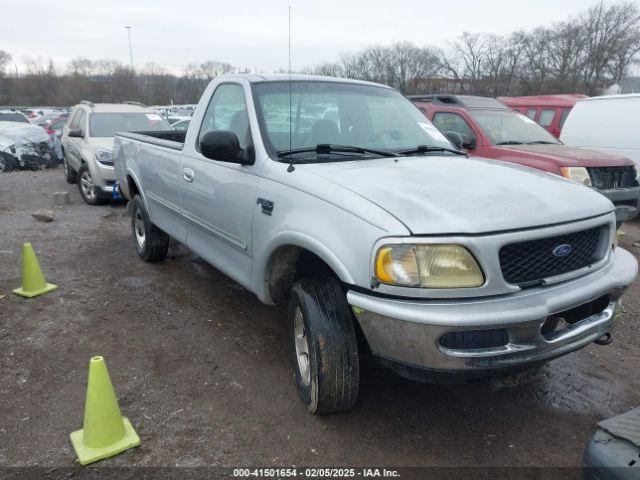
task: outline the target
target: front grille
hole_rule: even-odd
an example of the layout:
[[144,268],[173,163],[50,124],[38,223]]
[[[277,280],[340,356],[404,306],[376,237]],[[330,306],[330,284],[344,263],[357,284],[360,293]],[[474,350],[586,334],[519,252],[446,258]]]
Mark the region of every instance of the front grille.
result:
[[593,186],[598,189],[606,189],[629,188],[638,186],[638,182],[636,178],[636,173],[633,166],[622,166],[620,167],[598,167],[588,168],[588,172]]
[[[553,237],[544,238],[505,245],[500,249],[499,260],[504,279],[508,282],[522,286],[528,286],[541,283],[544,278],[567,273],[587,266],[601,260],[607,248],[602,248],[601,239],[606,238],[607,225],[586,230]],[[568,249],[570,253],[565,253]]]

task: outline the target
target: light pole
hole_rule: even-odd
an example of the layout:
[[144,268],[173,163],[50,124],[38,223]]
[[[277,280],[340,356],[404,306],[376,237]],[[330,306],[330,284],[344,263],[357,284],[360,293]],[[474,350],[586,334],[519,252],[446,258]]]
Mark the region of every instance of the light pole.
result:
[[133,76],[133,66],[132,53],[131,42],[130,31],[132,27],[130,26],[126,26],[125,28],[127,29],[128,41],[130,57],[130,67],[131,73]]

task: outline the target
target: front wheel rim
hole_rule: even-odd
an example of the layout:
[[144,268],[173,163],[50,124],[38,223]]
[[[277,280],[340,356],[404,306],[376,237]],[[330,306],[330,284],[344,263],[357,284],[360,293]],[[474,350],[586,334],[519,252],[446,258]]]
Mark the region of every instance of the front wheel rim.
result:
[[141,213],[140,209],[137,209],[134,216],[134,232],[138,246],[142,249],[144,248],[146,238],[144,220]]
[[83,195],[88,199],[92,201],[94,200],[96,195],[95,188],[90,173],[86,171],[82,173],[80,180],[80,184]]
[[301,310],[298,306],[294,314],[294,334],[295,350],[298,368],[301,379],[305,386],[309,386],[311,377],[310,370],[309,354],[308,337],[304,325],[303,315]]

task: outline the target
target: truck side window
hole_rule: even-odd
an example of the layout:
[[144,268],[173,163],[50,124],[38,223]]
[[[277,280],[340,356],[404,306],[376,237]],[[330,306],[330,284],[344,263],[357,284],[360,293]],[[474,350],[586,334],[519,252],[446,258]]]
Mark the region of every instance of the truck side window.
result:
[[527,109],[526,112],[526,116],[533,120],[534,120],[537,112],[537,109],[533,108],[534,109]]
[[449,132],[456,132],[461,135],[465,144],[475,144],[477,140],[475,134],[465,119],[461,116],[459,114],[447,112],[437,112],[433,118],[433,122],[436,127],[444,133]]
[[238,137],[241,148],[244,148],[251,143],[251,139],[248,114],[243,88],[239,85],[235,84],[221,84],[215,91],[205,113],[200,131],[200,138],[206,133],[213,130],[229,130],[234,132]]
[[539,119],[538,122],[541,126],[545,127],[549,127],[553,122],[553,120],[555,116],[556,110],[554,109],[542,109],[540,113]]

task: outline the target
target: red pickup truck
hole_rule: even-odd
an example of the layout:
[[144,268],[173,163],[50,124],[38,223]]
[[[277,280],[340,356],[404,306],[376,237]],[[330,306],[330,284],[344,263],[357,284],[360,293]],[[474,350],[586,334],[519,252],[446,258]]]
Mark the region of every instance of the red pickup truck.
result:
[[640,188],[634,164],[630,159],[590,149],[566,146],[530,118],[507,107],[496,99],[483,97],[460,95],[415,95],[410,97],[419,109],[458,147],[466,149],[473,155],[527,166],[562,176],[595,189],[610,199],[616,207],[616,217],[619,224],[637,216],[640,208]]
[[581,94],[555,94],[553,95],[523,96],[519,97],[498,97],[498,100],[515,110],[524,114],[534,120],[557,138],[559,138],[564,123],[569,113],[577,101],[588,96]]

